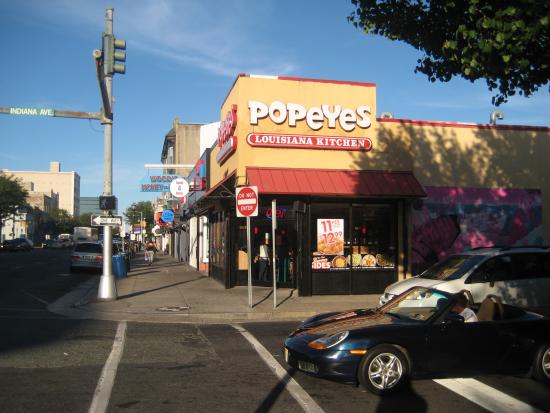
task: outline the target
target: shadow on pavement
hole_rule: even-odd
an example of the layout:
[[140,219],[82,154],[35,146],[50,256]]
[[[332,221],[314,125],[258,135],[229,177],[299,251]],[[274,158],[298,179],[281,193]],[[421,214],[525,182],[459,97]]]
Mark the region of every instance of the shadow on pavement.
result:
[[271,411],[271,409],[275,404],[277,400],[280,396],[285,390],[287,385],[295,374],[297,370],[293,369],[289,369],[286,373],[287,373],[283,379],[278,381],[278,382],[264,399],[260,406],[254,411],[257,413],[262,413]]
[[203,279],[203,277],[202,276],[191,280],[188,280],[172,284],[167,285],[160,287],[148,290],[136,292],[129,294],[118,296],[118,300],[120,300],[129,298],[149,293],[180,285],[189,283],[197,281]]
[[410,384],[396,394],[389,396],[379,396],[379,402],[375,412],[379,413],[392,413],[405,410],[411,413],[422,413],[427,411],[427,402],[419,395],[414,391]]

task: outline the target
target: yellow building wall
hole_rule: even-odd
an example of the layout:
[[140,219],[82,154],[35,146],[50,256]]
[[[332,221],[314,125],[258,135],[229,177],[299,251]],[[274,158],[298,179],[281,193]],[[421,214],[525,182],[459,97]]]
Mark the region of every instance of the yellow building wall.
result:
[[[317,168],[322,167],[334,169],[361,169],[357,162],[366,152],[344,151],[309,149],[284,149],[251,147],[246,140],[248,133],[259,132],[278,134],[336,136],[371,138],[374,148],[376,139],[373,133],[376,123],[376,89],[374,85],[363,85],[340,83],[328,83],[304,80],[283,80],[249,77],[239,77],[226,99],[220,111],[220,119],[223,120],[234,103],[238,105],[236,134],[238,141],[237,152],[220,167],[216,162],[216,156],[219,151],[218,146],[213,150],[211,156],[211,187],[233,171],[237,171],[237,185],[246,185],[246,166],[293,168]],[[336,128],[329,128],[325,119],[323,128],[316,131],[311,130],[304,121],[298,121],[296,127],[290,127],[287,122],[279,125],[267,118],[259,120],[258,125],[250,125],[249,120],[249,112],[248,105],[250,100],[263,102],[268,105],[275,101],[298,103],[307,109],[325,104],[332,106],[337,105],[354,110],[359,106],[368,105],[372,111],[370,117],[372,125],[366,129],[356,126],[352,132],[344,131],[336,121]]]
[[[544,238],[546,243],[550,243],[550,165],[550,128],[537,128],[481,125],[418,121],[404,121],[396,119],[376,119],[376,88],[372,85],[318,82],[305,80],[279,80],[240,76],[236,81],[221,108],[219,119],[223,120],[233,104],[238,104],[236,135],[238,140],[237,151],[221,167],[216,163],[217,147],[211,152],[211,187],[236,170],[237,186],[247,185],[246,167],[312,168],[366,170],[408,170],[413,172],[423,186],[450,186],[454,187],[540,189],[542,193]],[[362,105],[371,106],[371,127],[367,129],[357,127],[351,132],[344,131],[337,125],[333,130],[327,127],[326,120],[323,128],[317,131],[310,130],[304,121],[298,123],[296,127],[289,127],[286,122],[280,125],[274,123],[268,118],[259,121],[259,125],[249,125],[248,104],[250,100],[260,101],[268,105],[274,101],[297,103],[307,108],[323,104],[336,105],[352,109]],[[372,148],[369,152],[308,149],[283,149],[250,147],[245,138],[252,132],[357,137],[369,137],[372,142]]]
[[380,120],[376,131],[380,145],[369,154],[370,158],[362,163],[363,169],[412,170],[422,185],[427,186],[484,188],[539,189],[542,193],[544,241],[550,242],[550,164],[550,129],[502,126],[489,127],[485,125],[462,127],[458,124],[443,126],[393,120],[389,121]]

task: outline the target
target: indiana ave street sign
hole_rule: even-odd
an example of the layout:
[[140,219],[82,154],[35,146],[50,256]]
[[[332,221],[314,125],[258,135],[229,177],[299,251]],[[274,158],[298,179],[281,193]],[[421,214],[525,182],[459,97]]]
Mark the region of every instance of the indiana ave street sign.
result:
[[46,108],[29,108],[9,107],[9,115],[17,115],[40,116],[55,116],[55,112],[54,109]]
[[91,215],[91,225],[94,226],[121,226],[122,224],[122,216],[109,216],[95,215]]
[[249,217],[258,215],[258,193],[257,186],[250,186],[248,187],[240,187],[236,188],[236,211],[237,217]]

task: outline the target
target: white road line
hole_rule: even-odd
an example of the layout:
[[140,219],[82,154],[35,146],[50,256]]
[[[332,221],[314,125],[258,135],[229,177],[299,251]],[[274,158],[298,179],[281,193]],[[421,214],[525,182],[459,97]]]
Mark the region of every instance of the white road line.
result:
[[123,352],[127,325],[127,321],[121,321],[118,326],[113,345],[112,350],[105,364],[97,384],[92,402],[88,413],[103,413],[107,411],[108,406],[119,362],[120,362]]
[[514,398],[481,382],[474,379],[464,378],[458,378],[456,379],[439,379],[433,381],[452,391],[467,399],[492,412],[505,413],[515,413],[519,412],[526,413],[544,413],[544,412],[532,406]]
[[38,301],[43,304],[48,305],[50,303],[32,294],[27,292],[24,290],[20,290],[22,293]]
[[285,387],[306,413],[325,413],[321,408],[309,395],[286,371],[275,359],[263,345],[250,333],[240,325],[233,325],[231,326],[241,333],[244,337],[253,347],[264,361],[274,372],[281,382],[285,384]]

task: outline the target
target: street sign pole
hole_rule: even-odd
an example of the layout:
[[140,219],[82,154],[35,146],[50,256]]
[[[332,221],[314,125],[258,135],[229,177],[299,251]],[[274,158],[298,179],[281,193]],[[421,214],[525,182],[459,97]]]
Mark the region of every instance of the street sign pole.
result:
[[277,203],[274,198],[272,201],[272,243],[272,252],[273,284],[273,309],[277,308],[277,302],[276,267],[276,239],[277,217],[276,211],[277,209]]
[[[117,300],[117,294],[116,285],[112,269],[112,226],[104,226],[103,251],[103,273],[100,279],[98,291],[98,300],[108,301]],[[104,116],[102,122],[104,125],[104,188],[103,195],[108,196],[112,195],[112,110],[110,110],[107,117],[104,110]],[[113,9],[110,8],[106,10],[106,21],[105,32],[109,35],[113,35]],[[109,109],[112,109],[112,74],[108,74],[104,78],[109,105]]]
[[248,268],[248,304],[251,309],[253,305],[252,286],[252,259],[251,236],[251,223],[250,216],[246,216],[247,230],[247,248],[248,264],[247,262]]
[[258,216],[258,204],[259,204],[257,187],[253,186],[248,187],[240,187],[236,189],[235,197],[236,199],[236,213],[237,217],[246,217],[247,229],[247,253],[248,275],[248,304],[251,309],[253,306],[252,281],[252,255],[253,253],[251,243],[251,223],[250,216]]

